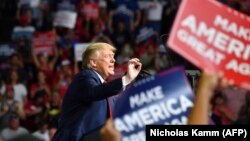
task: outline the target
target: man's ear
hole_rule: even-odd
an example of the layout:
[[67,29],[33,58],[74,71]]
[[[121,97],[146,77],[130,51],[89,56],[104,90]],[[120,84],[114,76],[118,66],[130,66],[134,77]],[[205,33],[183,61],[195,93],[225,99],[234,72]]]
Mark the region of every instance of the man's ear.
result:
[[90,63],[89,61],[91,67],[96,67],[97,65],[95,60],[94,59],[90,59]]

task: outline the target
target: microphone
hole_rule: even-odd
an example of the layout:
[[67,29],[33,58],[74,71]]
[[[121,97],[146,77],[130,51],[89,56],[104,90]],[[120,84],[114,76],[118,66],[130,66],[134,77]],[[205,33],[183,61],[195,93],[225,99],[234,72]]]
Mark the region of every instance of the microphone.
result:
[[148,71],[144,70],[141,70],[137,77],[136,77],[135,81],[137,81],[145,78],[151,76],[151,75]]
[[141,72],[139,73],[149,76],[151,76],[151,74],[145,70],[141,70]]

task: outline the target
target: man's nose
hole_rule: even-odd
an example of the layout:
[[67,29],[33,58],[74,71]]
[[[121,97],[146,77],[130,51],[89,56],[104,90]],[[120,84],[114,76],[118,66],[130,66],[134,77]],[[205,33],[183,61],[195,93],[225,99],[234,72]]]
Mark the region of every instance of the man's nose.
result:
[[116,61],[114,57],[112,57],[111,60],[112,64],[113,63]]

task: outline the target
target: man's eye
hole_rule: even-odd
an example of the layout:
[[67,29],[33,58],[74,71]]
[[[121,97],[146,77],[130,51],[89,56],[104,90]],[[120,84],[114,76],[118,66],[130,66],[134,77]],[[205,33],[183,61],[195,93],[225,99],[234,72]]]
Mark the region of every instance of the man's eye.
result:
[[110,55],[104,55],[105,58],[113,58],[115,56],[112,54],[108,54]]

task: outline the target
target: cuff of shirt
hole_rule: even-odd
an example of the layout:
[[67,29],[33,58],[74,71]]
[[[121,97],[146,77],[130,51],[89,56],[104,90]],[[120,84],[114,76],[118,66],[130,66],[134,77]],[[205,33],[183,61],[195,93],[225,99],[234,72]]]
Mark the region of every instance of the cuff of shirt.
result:
[[128,84],[130,84],[130,82],[127,82],[125,78],[125,76],[123,76],[122,79],[123,90],[125,90],[125,89]]

